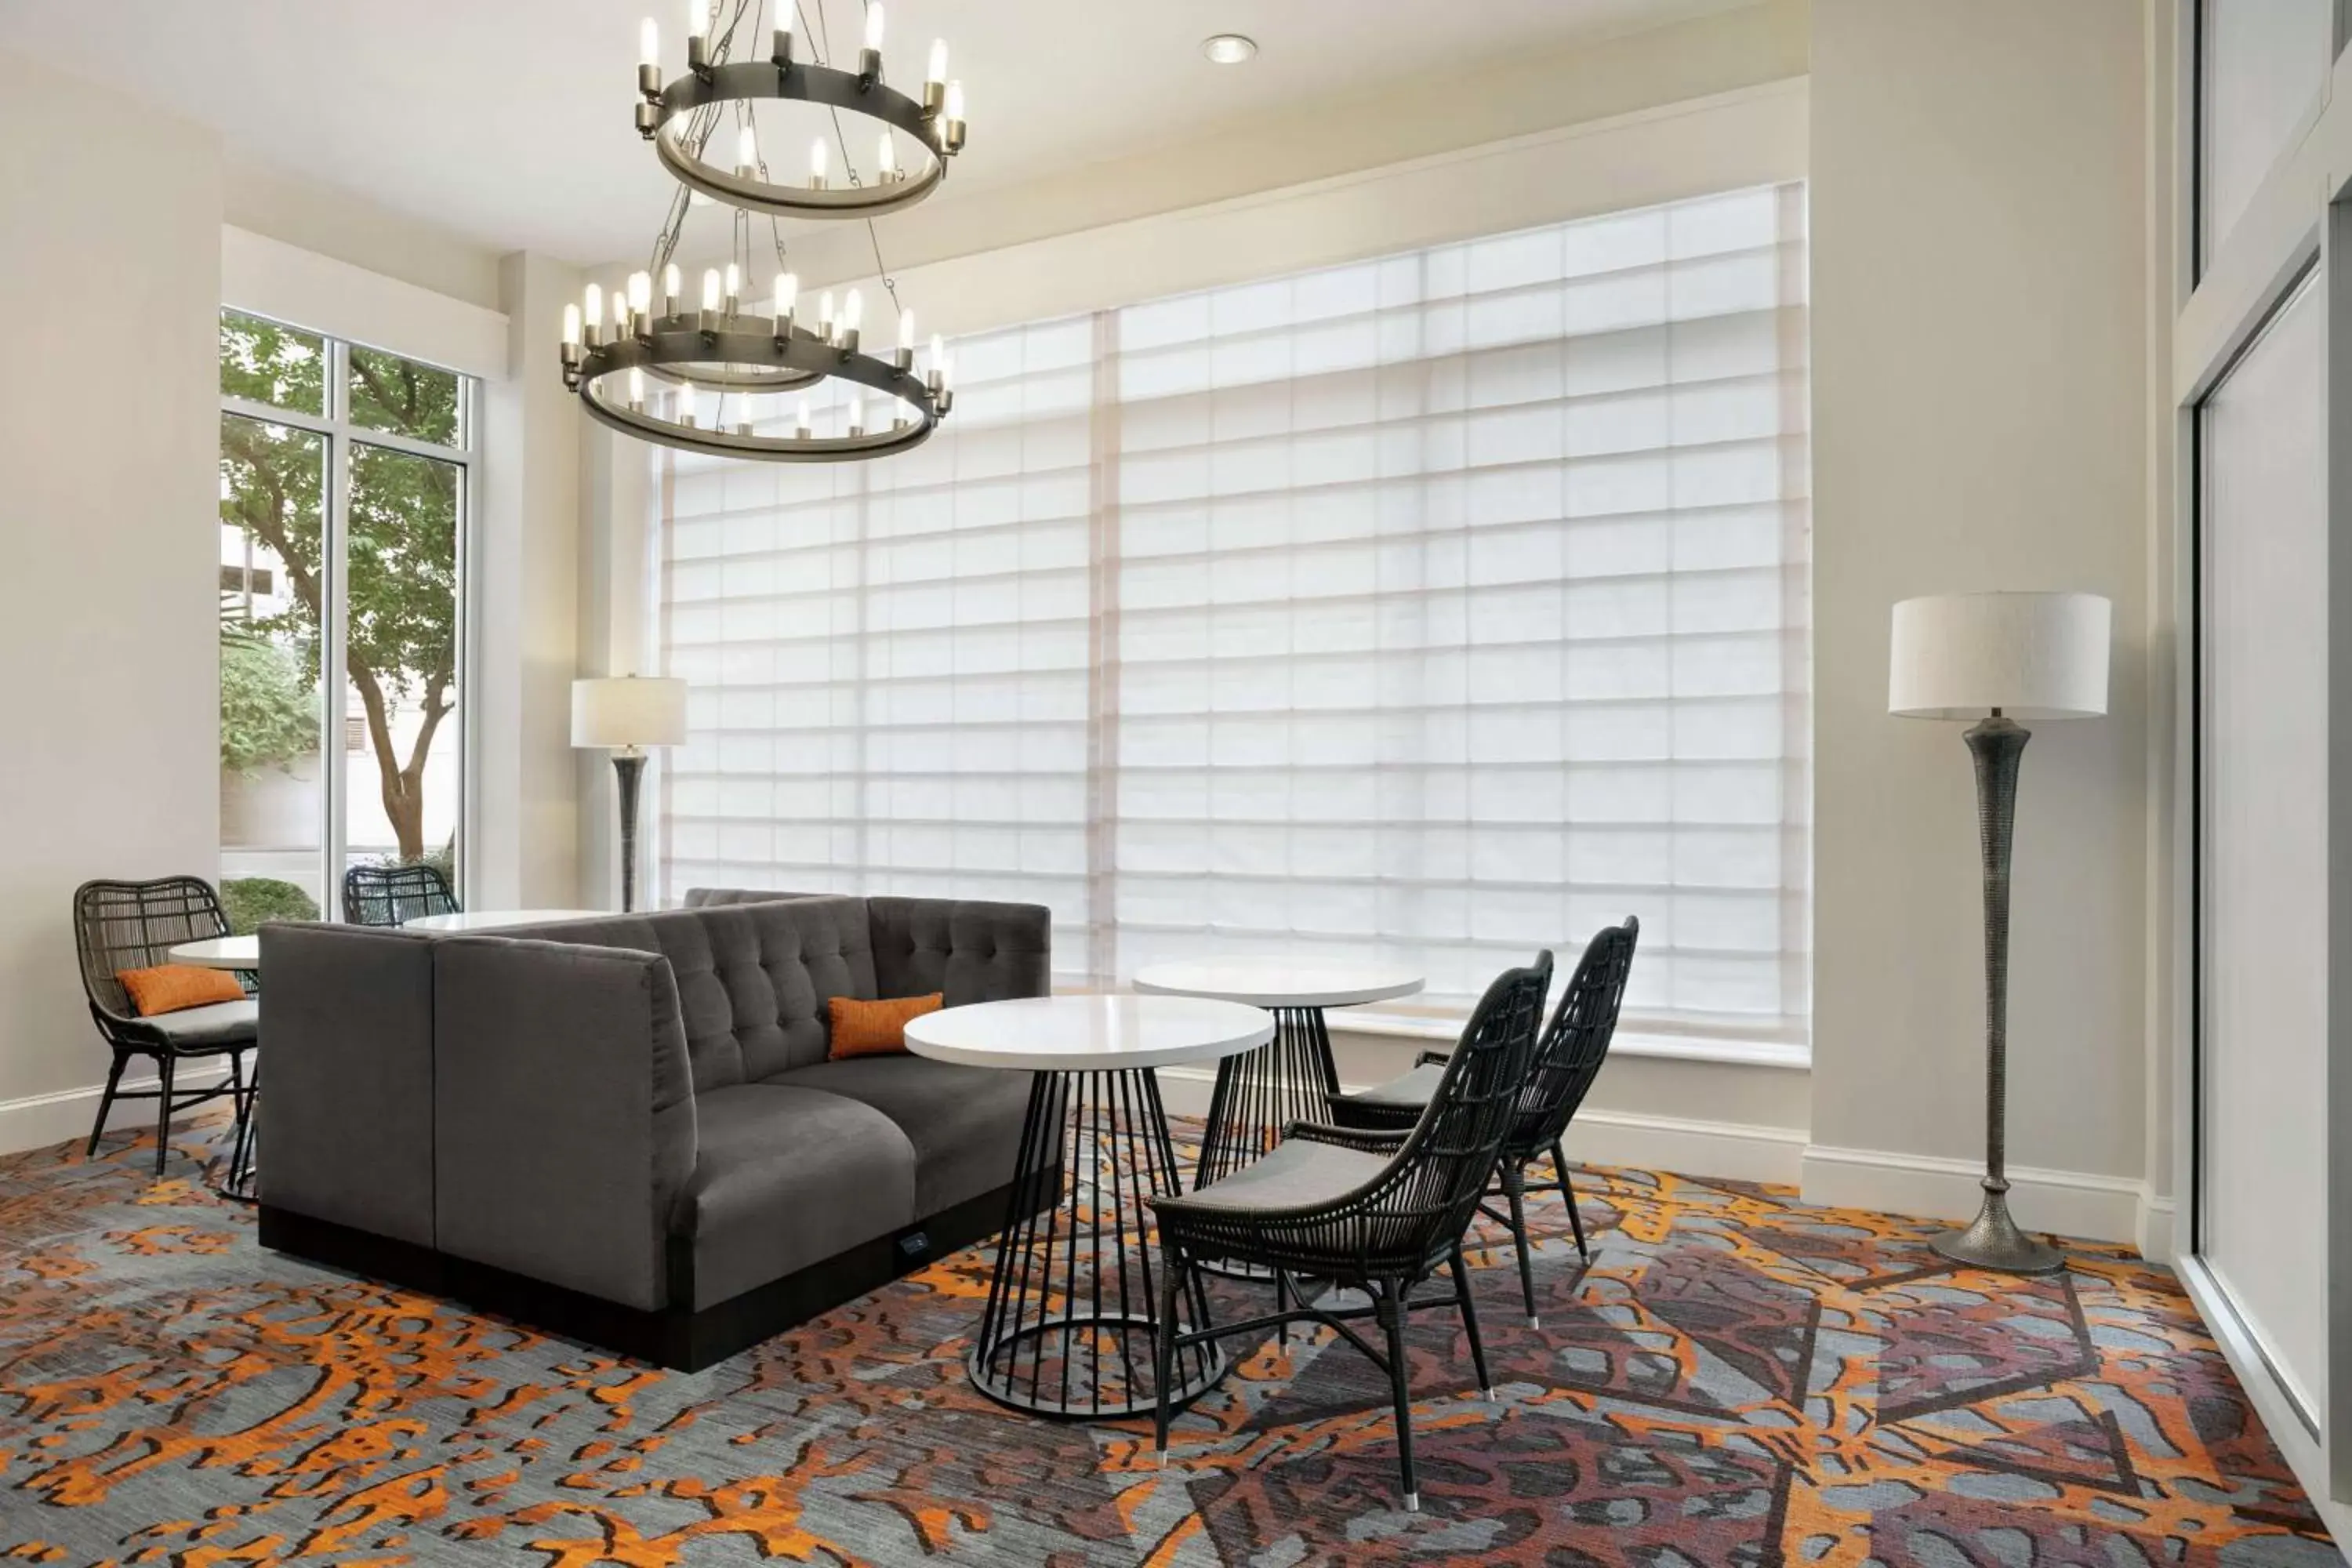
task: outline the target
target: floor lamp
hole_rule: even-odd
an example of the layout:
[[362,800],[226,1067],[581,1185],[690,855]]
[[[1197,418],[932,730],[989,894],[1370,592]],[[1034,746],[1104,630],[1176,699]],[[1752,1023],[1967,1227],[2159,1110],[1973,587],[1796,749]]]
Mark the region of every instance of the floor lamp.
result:
[[680,679],[630,677],[576,679],[572,685],[572,744],[578,748],[612,748],[617,784],[621,841],[622,911],[634,909],[635,830],[639,788],[647,747],[681,744],[686,739],[686,683]]
[[1935,1237],[1931,1244],[1939,1255],[1964,1264],[2018,1273],[2047,1273],[2064,1267],[2063,1254],[2020,1231],[2008,1210],[2005,1170],[2006,1026],[2011,845],[2019,762],[2031,732],[2016,721],[2095,717],[2106,710],[2111,606],[2104,596],[2072,593],[1992,593],[1914,598],[1894,605],[1888,708],[1898,716],[1977,721],[1964,734],[1975,763],[1983,879],[1987,1065],[1987,1152],[1981,1211],[1969,1226]]

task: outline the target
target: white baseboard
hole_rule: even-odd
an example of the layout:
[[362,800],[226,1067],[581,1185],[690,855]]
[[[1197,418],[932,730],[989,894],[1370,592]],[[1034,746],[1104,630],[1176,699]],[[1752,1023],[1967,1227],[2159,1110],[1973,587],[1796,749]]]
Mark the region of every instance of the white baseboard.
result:
[[2170,1197],[2158,1197],[2143,1190],[2135,1240],[2142,1257],[2150,1262],[2170,1267],[2175,1261],[2175,1201]]
[[[105,1088],[101,1082],[0,1102],[0,1153],[18,1152],[88,1138]],[[110,1131],[152,1126],[157,1109],[155,1100],[117,1101],[107,1120]],[[175,1088],[209,1088],[227,1079],[226,1062],[186,1068],[175,1076]],[[154,1089],[160,1081],[153,1074],[133,1079],[126,1076],[121,1089]]]
[[[1927,1155],[1812,1144],[1804,1151],[1801,1187],[1805,1202],[1961,1222],[1973,1218],[1981,1202],[1981,1163]],[[2010,1165],[2011,1209],[2024,1229],[2096,1240],[2139,1244],[2146,1197],[2144,1185],[2137,1178]]]
[[[1596,1109],[1580,1110],[1571,1127],[1566,1152],[1580,1163],[1665,1171],[1694,1177],[1796,1184],[1808,1136],[1803,1130],[1660,1117]],[[1158,1069],[1165,1106],[1171,1113],[1203,1117],[1208,1110],[1215,1069],[1176,1066]]]

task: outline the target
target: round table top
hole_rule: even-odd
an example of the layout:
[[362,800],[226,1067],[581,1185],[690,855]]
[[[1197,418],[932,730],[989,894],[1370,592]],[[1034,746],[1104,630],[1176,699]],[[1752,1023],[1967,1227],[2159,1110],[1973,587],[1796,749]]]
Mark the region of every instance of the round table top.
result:
[[1403,969],[1344,962],[1245,956],[1167,963],[1145,967],[1133,977],[1134,989],[1142,993],[1214,998],[1262,1007],[1324,1007],[1353,1005],[1408,996],[1423,989],[1423,977]]
[[180,943],[169,949],[168,956],[172,963],[201,967],[247,972],[259,970],[260,959],[257,935],[227,936]]
[[510,910],[482,910],[421,916],[406,921],[404,929],[426,931],[460,932],[609,917],[613,910],[548,909]]
[[1227,1002],[1187,997],[1088,994],[1016,999],[948,1008],[916,1017],[904,1027],[907,1046],[916,1055],[953,1063],[1013,1070],[1060,1071],[1124,1070],[1219,1058],[1262,1046],[1273,1037],[1273,1022],[1264,1012]]

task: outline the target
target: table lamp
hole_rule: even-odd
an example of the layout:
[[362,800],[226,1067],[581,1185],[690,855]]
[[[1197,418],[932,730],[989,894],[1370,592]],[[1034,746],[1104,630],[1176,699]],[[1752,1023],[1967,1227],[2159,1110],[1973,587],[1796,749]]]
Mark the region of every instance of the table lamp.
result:
[[2006,1027],[2009,914],[2015,795],[2020,757],[2031,732],[2016,721],[2096,717],[2106,711],[2111,605],[2104,596],[2077,593],[1988,593],[1913,598],[1894,605],[1888,710],[1898,716],[1977,721],[1963,735],[1974,757],[1982,863],[1986,966],[1987,1152],[1983,1206],[1972,1224],[1932,1239],[1937,1253],[1959,1263],[2015,1273],[2051,1273],[2065,1265],[2063,1253],[2021,1233],[2009,1213],[2005,1173]]
[[618,791],[621,842],[622,910],[625,913],[634,908],[634,863],[638,791],[647,747],[681,744],[686,741],[686,682],[676,679],[627,677],[575,679],[572,690],[572,744],[577,748],[612,747]]

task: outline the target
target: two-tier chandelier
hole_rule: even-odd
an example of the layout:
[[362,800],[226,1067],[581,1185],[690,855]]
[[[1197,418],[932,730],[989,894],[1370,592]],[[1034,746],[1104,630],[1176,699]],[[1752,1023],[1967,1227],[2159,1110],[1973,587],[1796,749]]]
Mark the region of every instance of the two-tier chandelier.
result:
[[[764,0],[690,0],[686,75],[664,84],[656,24],[641,24],[635,127],[679,184],[646,268],[608,296],[595,284],[565,310],[562,355],[565,381],[593,418],[637,437],[696,452],[785,461],[845,461],[904,450],[924,441],[953,405],[950,357],[936,335],[919,371],[913,313],[900,305],[870,219],[911,205],[937,188],[965,139],[961,84],[946,79],[946,45],[934,41],[920,99],[899,92],[884,80],[882,4],[868,0],[856,70],[829,65],[820,1],[816,38],[788,26],[763,26]],[[877,268],[897,316],[897,347],[886,354],[866,351],[861,291],[803,300],[777,218],[866,219]],[[762,157],[754,105],[772,100],[809,104],[827,111],[835,134],[813,142],[806,184],[784,184]],[[688,299],[675,256],[686,217],[699,195],[735,209],[728,263],[703,271],[698,298]],[[776,266],[764,312],[745,307],[754,214],[767,217]],[[878,125],[870,184],[852,161],[845,111]],[[809,393],[830,382],[847,391],[814,414]],[[711,148],[733,146],[733,163],[722,168],[708,161]],[[744,42],[765,37],[766,58],[745,58]],[[832,176],[837,145],[842,181]]]

